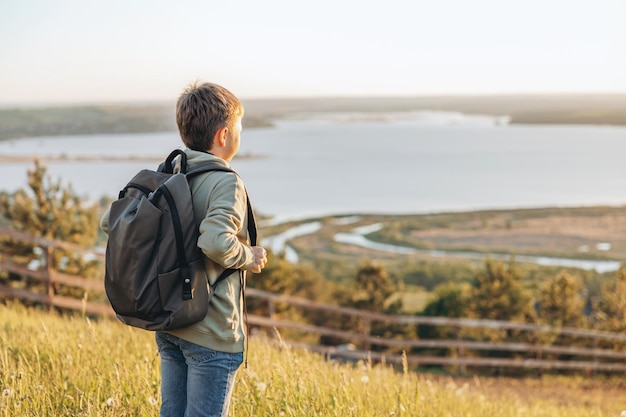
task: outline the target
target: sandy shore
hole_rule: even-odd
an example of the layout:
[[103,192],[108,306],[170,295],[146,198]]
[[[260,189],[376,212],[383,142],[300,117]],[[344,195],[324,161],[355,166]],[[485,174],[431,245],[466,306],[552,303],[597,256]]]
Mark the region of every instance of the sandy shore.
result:
[[[165,159],[167,155],[161,156],[162,157],[149,155],[147,156],[99,156],[87,155],[65,156],[57,156],[17,155],[4,155],[0,154],[0,164],[19,163],[25,163],[32,162],[37,159],[43,162],[63,162],[65,163],[80,162],[161,162]],[[242,154],[235,157],[237,159],[245,159],[262,158],[266,155],[260,155]]]
[[103,156],[99,157],[93,156],[74,156],[70,157],[66,156],[61,157],[55,156],[28,156],[22,155],[16,156],[0,155],[0,163],[4,164],[11,163],[18,163],[31,162],[37,159],[44,162],[87,162],[91,161],[96,162],[118,161],[122,162],[126,161],[131,162],[137,161],[156,162],[164,160],[155,156],[137,157],[123,157]]

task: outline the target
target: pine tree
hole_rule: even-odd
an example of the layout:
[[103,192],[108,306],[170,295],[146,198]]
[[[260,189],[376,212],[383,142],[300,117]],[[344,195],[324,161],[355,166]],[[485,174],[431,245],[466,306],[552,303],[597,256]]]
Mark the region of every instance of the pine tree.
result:
[[584,299],[581,295],[582,291],[582,285],[580,279],[564,271],[544,284],[540,296],[540,320],[548,325],[559,326],[576,327],[581,325],[583,318]]
[[504,263],[487,260],[485,264],[485,272],[478,274],[472,285],[470,306],[469,310],[474,317],[484,319],[519,321],[527,321],[530,310],[530,298],[522,286],[520,277],[512,260],[507,267]]
[[[469,315],[476,318],[493,320],[526,322],[533,321],[534,317],[529,296],[522,286],[520,274],[512,260],[508,265],[488,259],[485,263],[485,272],[477,275],[470,290]],[[463,335],[481,340],[487,339],[493,341],[512,340],[524,340],[528,336],[512,329],[504,329],[498,330],[465,328],[460,330]]]
[[[362,310],[387,314],[398,314],[402,309],[402,300],[392,301],[392,297],[397,291],[396,285],[382,264],[377,263],[370,260],[364,260],[360,264],[355,277],[349,300],[349,306]],[[371,323],[362,320],[358,323],[351,323],[351,328],[372,335],[387,338],[391,338],[399,336],[410,337],[414,335],[414,330],[412,326],[383,323],[378,321]]]
[[[419,315],[430,317],[440,317],[463,318],[468,316],[468,312],[470,300],[470,293],[471,289],[467,283],[446,283],[435,288],[433,297],[427,304]],[[418,334],[420,338],[429,339],[446,338],[450,338],[454,337],[454,330],[448,327],[420,325],[418,329]]]
[[352,294],[352,301],[351,305],[356,308],[376,312],[385,312],[388,308],[386,301],[395,293],[395,286],[392,280],[383,265],[367,260],[362,262],[357,272],[354,283],[354,290]]
[[626,329],[626,268],[622,267],[617,271],[614,279],[604,284],[598,304],[599,313],[597,316],[599,321],[598,326],[604,330],[622,332]]
[[[85,205],[78,196],[74,194],[71,186],[63,187],[60,181],[53,181],[48,174],[45,166],[36,158],[33,169],[28,170],[28,189],[20,189],[11,194],[6,192],[0,193],[0,216],[5,224],[16,231],[29,233],[37,237],[68,242],[85,247],[93,247],[97,236],[98,205]],[[52,269],[69,274],[80,275],[84,277],[99,277],[101,270],[100,264],[92,259],[87,259],[81,254],[63,249],[56,249],[50,261]],[[46,268],[46,257],[41,249],[31,244],[16,241],[5,237],[0,237],[0,250],[3,258],[28,266],[32,269]],[[0,279],[3,283],[12,282],[12,286],[35,289],[43,284],[16,274],[5,273]],[[60,292],[83,297],[82,290],[66,288]]]

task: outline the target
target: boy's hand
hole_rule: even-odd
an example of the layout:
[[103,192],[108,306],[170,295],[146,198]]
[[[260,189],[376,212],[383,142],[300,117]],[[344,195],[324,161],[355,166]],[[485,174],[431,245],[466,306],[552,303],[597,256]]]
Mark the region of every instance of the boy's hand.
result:
[[251,272],[256,273],[260,273],[262,269],[266,266],[267,262],[267,254],[266,250],[262,247],[258,246],[251,247],[254,255],[254,265],[251,269]]

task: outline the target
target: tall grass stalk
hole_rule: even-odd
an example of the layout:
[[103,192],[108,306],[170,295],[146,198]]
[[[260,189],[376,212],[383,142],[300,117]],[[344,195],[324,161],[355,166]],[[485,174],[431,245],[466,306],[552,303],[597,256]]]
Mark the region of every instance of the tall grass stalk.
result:
[[[523,416],[552,417],[587,416],[591,417],[620,416],[621,407],[626,409],[626,396],[607,391],[606,398],[568,402],[559,400],[559,395],[534,399],[512,394],[515,390],[498,390],[498,386],[488,379],[471,378],[464,380],[413,373],[405,365],[399,370],[369,361],[342,363],[327,360],[319,355],[292,349],[280,341],[257,337],[250,340],[249,367],[240,369],[230,412],[230,416],[336,416],[479,417]],[[159,404],[159,360],[152,333],[131,328],[109,319],[94,320],[77,315],[61,316],[14,304],[0,305],[0,417],[87,416],[157,416]],[[565,389],[583,389],[588,380],[570,378]],[[551,387],[558,387],[558,379]]]

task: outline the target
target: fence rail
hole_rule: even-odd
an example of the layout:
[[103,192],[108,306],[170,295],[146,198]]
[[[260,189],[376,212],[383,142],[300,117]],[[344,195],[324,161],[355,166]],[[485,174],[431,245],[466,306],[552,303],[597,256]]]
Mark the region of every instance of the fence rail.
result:
[[[249,287],[246,291],[246,298],[261,300],[267,305],[268,316],[250,314],[248,318],[249,326],[263,329],[290,330],[320,337],[324,336],[345,341],[345,346],[355,346],[356,350],[292,341],[286,341],[290,345],[344,360],[373,359],[394,363],[407,362],[411,364],[422,365],[456,366],[462,372],[468,367],[526,368],[530,369],[626,372],[626,335],[585,329],[563,328],[505,321],[400,315],[390,315],[327,304],[301,298],[270,293]],[[90,301],[86,297],[74,298],[57,294],[56,288],[59,284],[99,294],[104,292],[104,283],[55,271],[51,265],[52,255],[57,248],[91,255],[102,263],[104,254],[63,242],[45,239],[0,226],[0,237],[38,247],[44,255],[44,261],[39,268],[29,268],[0,253],[0,298],[18,299],[57,308],[75,310],[94,315],[115,316],[109,303]],[[360,331],[333,328],[282,319],[275,314],[278,303],[308,311],[329,313],[338,317],[345,316],[361,321]],[[394,325],[447,327],[455,337],[446,339],[407,339],[379,337],[371,333],[372,323]],[[527,332],[533,341],[507,341],[473,340],[467,337],[467,329]],[[43,283],[44,292],[37,292],[30,288],[16,287],[3,277],[9,274]],[[576,341],[576,345],[541,342],[545,339],[557,340],[565,336]],[[481,352],[489,352],[488,357],[481,356]]]
[[[330,346],[294,344],[317,352],[348,359],[383,358],[388,362],[401,363],[404,359],[409,363],[421,365],[448,365],[461,367],[487,367],[580,370],[622,372],[626,371],[626,352],[611,348],[598,348],[603,343],[621,343],[626,347],[626,335],[615,333],[573,328],[562,328],[505,321],[435,317],[388,315],[338,306],[328,305],[286,295],[278,295],[251,288],[247,290],[247,296],[266,300],[270,312],[275,311],[275,303],[282,303],[359,318],[368,321],[364,332],[347,331],[293,322],[269,317],[250,316],[250,325],[293,330],[341,339],[361,346],[390,348],[381,353],[369,349],[357,351],[341,350]],[[552,337],[567,336],[580,342],[585,339],[591,347],[534,343],[463,340],[463,328],[490,330],[521,330],[538,335],[545,334]],[[402,339],[382,338],[370,334],[371,323],[376,321],[391,324],[442,326],[450,327],[457,336],[455,339]],[[447,349],[450,355],[440,356],[401,353],[411,351],[416,348],[429,349]],[[524,357],[478,357],[476,351],[516,353]],[[544,356],[566,356],[570,359],[540,359]]]

